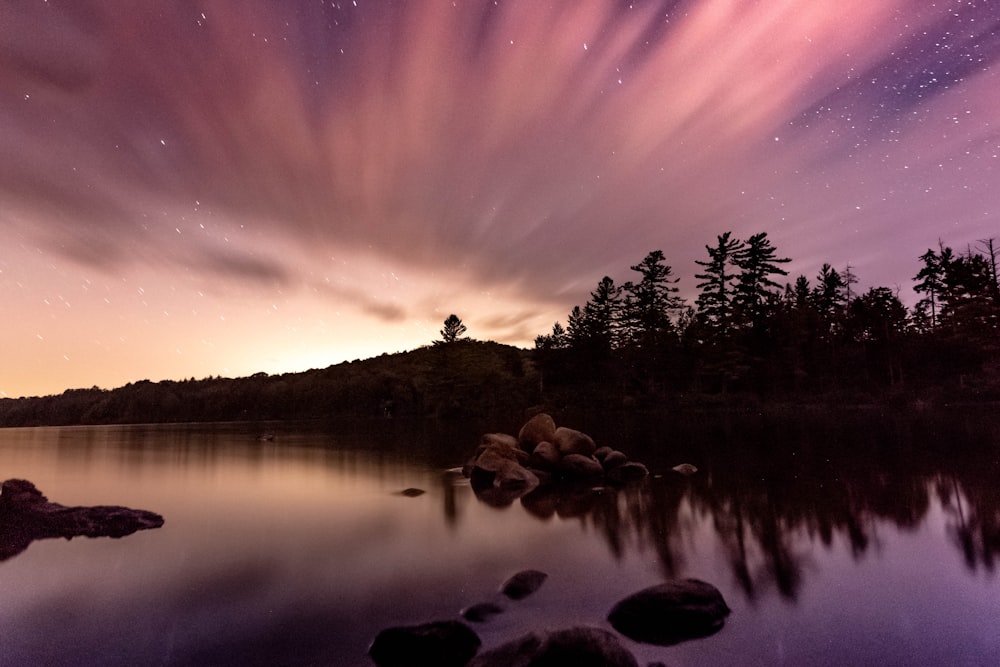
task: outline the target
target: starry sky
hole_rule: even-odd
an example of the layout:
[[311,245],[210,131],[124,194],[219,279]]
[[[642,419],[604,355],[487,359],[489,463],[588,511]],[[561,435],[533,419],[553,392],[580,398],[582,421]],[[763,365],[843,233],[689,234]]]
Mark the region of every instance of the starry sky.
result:
[[941,241],[959,250],[1000,232],[1000,3],[988,0],[273,0],[4,0],[0,13],[0,396],[40,395],[94,385],[110,388],[133,381],[296,371],[431,343],[450,312],[461,316],[471,336],[528,347],[608,275],[622,283],[648,251],[662,249],[693,303],[696,265],[718,234],[767,232],[793,273],[814,276],[823,262],[852,267],[861,287],[896,286],[906,301],[921,253]]

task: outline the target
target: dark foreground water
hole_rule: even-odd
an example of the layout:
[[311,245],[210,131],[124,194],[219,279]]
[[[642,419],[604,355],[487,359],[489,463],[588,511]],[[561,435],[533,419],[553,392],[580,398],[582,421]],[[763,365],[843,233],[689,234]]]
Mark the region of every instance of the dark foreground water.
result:
[[[542,569],[550,576],[539,591],[476,629],[488,648],[532,629],[592,625],[611,629],[604,617],[618,598],[671,577],[697,577],[717,585],[734,612],[715,636],[663,648],[623,640],[643,664],[658,660],[670,665],[998,665],[1000,655],[1000,420],[985,414],[869,414],[774,419],[729,417],[623,421],[590,417],[574,423],[650,465],[656,476],[637,486],[514,499],[501,508],[478,499],[466,482],[445,472],[460,463],[489,424],[442,425],[386,421],[312,427],[233,425],[169,427],[115,427],[0,430],[0,477],[29,479],[53,501],[66,505],[116,504],[156,511],[166,517],[164,527],[119,538],[44,539],[0,563],[0,665],[369,665],[366,648],[381,627],[455,618],[462,607],[492,599],[499,583],[521,568]],[[689,479],[669,471],[684,460],[702,469]],[[416,498],[397,494],[410,486],[427,491]],[[263,429],[275,433],[273,441],[256,441]]]

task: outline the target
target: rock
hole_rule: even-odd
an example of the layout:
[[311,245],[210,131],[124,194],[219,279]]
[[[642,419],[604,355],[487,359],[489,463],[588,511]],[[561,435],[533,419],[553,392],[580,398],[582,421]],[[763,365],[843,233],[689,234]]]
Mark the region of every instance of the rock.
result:
[[557,468],[559,472],[568,477],[576,479],[600,477],[604,475],[604,470],[600,463],[591,457],[579,454],[566,454],[559,462]]
[[682,475],[689,476],[694,474],[698,472],[698,468],[691,464],[687,463],[683,463],[673,467],[672,470]]
[[8,479],[0,486],[0,560],[8,559],[24,551],[33,540],[59,537],[70,539],[77,536],[122,538],[139,530],[159,528],[164,524],[163,517],[153,512],[117,506],[97,506],[69,507],[50,502],[30,481],[19,479]]
[[672,581],[644,589],[618,602],[610,612],[608,619],[617,631],[635,641],[660,645],[671,645],[691,639],[708,636],[721,629],[730,611],[718,589],[708,583],[695,579]]
[[507,597],[514,600],[520,600],[528,596],[537,591],[548,576],[546,573],[536,570],[528,570],[517,572],[503,583],[500,588],[500,592]]
[[606,446],[601,446],[596,449],[594,453],[594,457],[599,461],[603,463],[606,456],[614,450],[610,447]]
[[482,488],[488,486],[507,488],[533,488],[538,485],[539,479],[521,464],[527,461],[528,455],[520,449],[504,445],[490,444],[481,450],[470,464],[470,477],[475,487]]
[[550,469],[554,468],[561,458],[561,454],[553,443],[546,441],[542,441],[536,445],[529,460],[530,464],[543,469]]
[[627,462],[612,469],[608,473],[608,477],[611,481],[619,483],[641,479],[647,476],[649,472],[645,465],[637,462]]
[[608,471],[627,462],[628,460],[627,456],[622,452],[617,450],[611,450],[601,462],[605,470]]
[[488,487],[519,490],[521,496],[539,485],[539,478],[529,470],[517,463],[510,461],[501,461],[494,466],[491,461],[491,467],[474,466],[470,477],[474,490],[479,490]]
[[565,665],[576,667],[639,667],[636,659],[619,641],[613,633],[599,628],[585,627],[576,627],[547,633],[534,632],[476,656],[468,667],[561,667]]
[[593,455],[597,448],[591,437],[577,430],[565,427],[561,427],[556,429],[550,440],[564,456],[568,454],[577,454],[589,457]]
[[473,605],[461,611],[462,617],[469,621],[476,622],[484,622],[493,616],[501,613],[505,610],[496,603],[488,602]]
[[539,413],[527,421],[520,430],[517,439],[521,447],[527,451],[532,451],[537,444],[544,441],[552,441],[556,428],[555,422],[551,416],[545,413]]
[[369,650],[369,655],[378,667],[463,667],[475,655],[481,644],[479,637],[470,627],[459,621],[439,621],[416,626],[393,627],[382,630],[375,638]]

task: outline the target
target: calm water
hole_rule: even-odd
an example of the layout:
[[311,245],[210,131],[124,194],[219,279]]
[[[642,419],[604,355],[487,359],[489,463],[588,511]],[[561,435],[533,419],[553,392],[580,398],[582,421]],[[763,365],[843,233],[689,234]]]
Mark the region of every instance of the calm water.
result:
[[[502,579],[523,568],[542,569],[551,575],[539,591],[476,629],[488,647],[535,628],[588,624],[611,628],[604,619],[615,600],[667,577],[699,577],[719,587],[733,611],[724,629],[712,637],[665,648],[625,642],[641,661],[683,665],[1000,665],[1000,581],[995,570],[1000,538],[1000,421],[988,415],[869,415],[832,418],[664,420],[661,424],[585,418],[574,424],[646,462],[658,476],[631,488],[483,501],[445,470],[462,462],[488,424],[441,425],[392,421],[343,424],[305,430],[287,426],[116,427],[0,430],[0,476],[28,478],[53,501],[68,505],[117,504],[156,511],[165,517],[165,526],[119,539],[40,540],[0,565],[0,665],[204,665],[290,664],[369,665],[366,648],[380,628],[456,617],[462,607],[491,599]],[[685,460],[702,469],[690,479],[668,469]],[[410,486],[427,491],[417,498],[397,494]],[[264,429],[276,433],[273,442],[256,441]]]

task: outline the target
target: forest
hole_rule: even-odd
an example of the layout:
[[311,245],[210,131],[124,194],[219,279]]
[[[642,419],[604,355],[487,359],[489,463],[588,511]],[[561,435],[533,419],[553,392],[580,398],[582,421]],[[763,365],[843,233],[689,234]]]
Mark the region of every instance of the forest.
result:
[[528,350],[466,337],[467,327],[456,314],[445,320],[440,339],[418,349],[296,373],[133,383],[114,389],[69,389],[61,395],[0,400],[0,426],[222,421],[315,420],[345,417],[517,418],[532,405],[558,411],[579,409],[669,411],[681,409],[779,409],[791,405],[834,405],[984,403],[1000,401],[1000,294],[996,250],[992,238],[959,252],[940,244],[914,260],[914,291],[921,297],[911,310],[887,286],[856,291],[858,279],[849,265],[841,271],[825,263],[815,277],[788,278],[787,263],[764,232],[740,240],[728,232],[718,236],[697,264],[697,297],[692,305],[679,296],[678,281],[662,250],[652,251],[630,269],[637,275],[620,285],[607,276],[600,279],[585,305],[572,307],[565,326],[558,322]]
[[550,333],[536,338],[536,361],[547,385],[616,387],[619,394],[640,397],[682,393],[707,397],[740,394],[769,398],[824,397],[833,400],[919,391],[932,398],[950,396],[967,400],[996,400],[1000,395],[998,347],[1000,328],[1000,284],[997,273],[997,251],[991,238],[959,254],[942,244],[918,257],[913,289],[922,298],[909,310],[893,289],[878,286],[859,293],[854,286],[859,280],[849,265],[842,272],[825,263],[812,280],[802,274],[789,281],[783,266],[792,260],[781,255],[764,232],[739,240],[727,231],[706,248],[706,258],[695,260],[698,295],[693,306],[678,296],[677,280],[662,251],[652,251],[634,267],[635,279],[618,285],[607,275],[599,281],[586,304],[572,308],[565,327],[557,322]]

